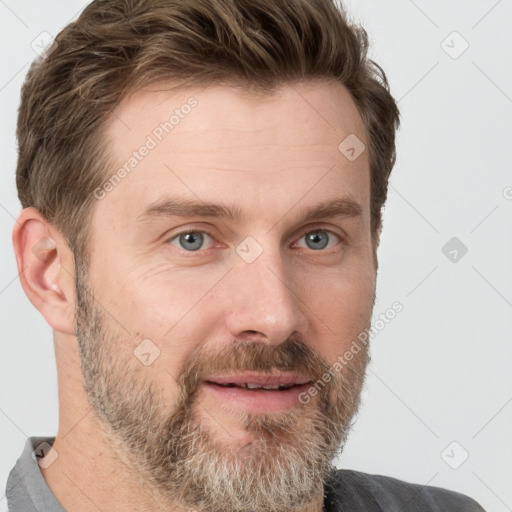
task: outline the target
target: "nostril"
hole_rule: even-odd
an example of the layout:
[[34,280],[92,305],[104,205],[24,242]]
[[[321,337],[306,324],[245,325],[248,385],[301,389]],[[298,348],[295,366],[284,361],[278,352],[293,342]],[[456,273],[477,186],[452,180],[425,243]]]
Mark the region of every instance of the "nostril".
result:
[[237,340],[242,341],[256,341],[260,338],[264,337],[264,335],[258,331],[254,330],[247,330],[237,336]]

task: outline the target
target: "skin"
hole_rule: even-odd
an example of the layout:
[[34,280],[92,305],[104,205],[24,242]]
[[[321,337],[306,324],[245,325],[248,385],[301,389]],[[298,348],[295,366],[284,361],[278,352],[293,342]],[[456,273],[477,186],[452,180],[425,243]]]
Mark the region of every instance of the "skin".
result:
[[[367,144],[363,122],[348,91],[340,84],[314,82],[284,85],[273,95],[254,96],[222,85],[171,92],[154,85],[125,98],[109,121],[108,130],[113,159],[120,167],[163,120],[193,96],[199,103],[116,187],[95,204],[90,226],[91,255],[88,280],[116,347],[129,363],[126,373],[153,382],[163,405],[171,411],[178,398],[177,379],[188,357],[201,346],[215,354],[237,338],[277,346],[293,335],[300,335],[314,352],[330,365],[347,350],[357,335],[370,325],[375,294],[376,272],[370,229],[370,186],[367,150],[350,162],[337,147],[351,133]],[[41,473],[65,509],[74,512],[91,510],[91,501],[101,510],[188,510],[148,487],[117,451],[115,436],[96,418],[83,385],[77,339],[75,335],[75,269],[73,255],[58,229],[47,221],[32,207],[20,213],[13,235],[21,282],[29,298],[53,329],[59,386],[59,429],[53,446],[59,458]],[[198,395],[198,416],[217,442],[227,446],[246,447],[255,434],[246,429],[240,419],[240,411],[222,404],[207,392]],[[143,222],[136,219],[150,204],[170,196],[238,206],[247,217],[243,222],[214,218],[159,216]],[[301,222],[300,211],[327,200],[348,196],[361,206],[362,215],[350,218],[329,217]],[[185,253],[175,236],[179,233],[206,230],[210,232],[201,250]],[[145,368],[132,352],[145,338],[153,341],[161,352],[155,362]],[[247,236],[253,237],[264,252],[249,265],[235,250]],[[307,247],[305,234],[320,229],[332,230],[329,247],[318,251]],[[319,494],[300,511],[321,512],[323,497]],[[299,418],[296,429],[305,428]],[[38,244],[47,250],[32,250]]]

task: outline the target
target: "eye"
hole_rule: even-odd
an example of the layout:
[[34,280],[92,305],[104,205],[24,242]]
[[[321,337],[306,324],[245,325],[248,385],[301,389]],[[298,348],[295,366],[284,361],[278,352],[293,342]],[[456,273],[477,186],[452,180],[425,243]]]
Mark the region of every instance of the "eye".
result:
[[204,249],[203,245],[205,240],[205,237],[211,239],[213,238],[209,234],[203,231],[188,231],[177,234],[169,240],[170,244],[175,246],[188,252],[192,251],[197,251],[203,248]]
[[320,250],[334,247],[338,244],[332,242],[336,242],[336,239],[341,242],[341,237],[335,233],[329,230],[321,229],[310,231],[304,234],[300,239],[305,239],[307,248],[314,250]]
[[[186,252],[196,252],[201,250],[205,250],[211,247],[213,238],[207,231],[191,231],[180,232],[167,241],[168,243]],[[301,240],[305,238],[306,248],[316,251],[332,248],[339,244],[342,240],[340,236],[332,231],[325,229],[318,229],[309,231],[302,236]],[[203,247],[209,241],[210,241],[210,247]],[[294,246],[303,247],[298,242]]]

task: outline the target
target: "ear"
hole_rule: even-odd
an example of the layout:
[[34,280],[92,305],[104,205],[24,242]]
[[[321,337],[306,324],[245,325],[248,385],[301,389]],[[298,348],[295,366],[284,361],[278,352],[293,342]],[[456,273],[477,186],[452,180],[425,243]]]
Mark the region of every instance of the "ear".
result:
[[30,207],[22,210],[15,224],[12,236],[20,281],[25,292],[30,301],[39,311],[54,331],[70,334],[74,334],[75,300],[75,282],[74,259],[73,254],[61,233],[51,224],[46,220],[36,208]]

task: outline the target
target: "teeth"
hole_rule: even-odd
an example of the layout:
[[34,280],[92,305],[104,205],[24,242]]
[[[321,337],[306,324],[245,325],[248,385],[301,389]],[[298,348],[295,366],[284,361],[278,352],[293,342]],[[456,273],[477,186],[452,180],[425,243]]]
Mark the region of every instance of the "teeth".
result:
[[288,389],[293,386],[289,384],[263,385],[265,386],[255,384],[247,383],[234,384],[232,383],[224,383],[222,384],[220,383],[218,384],[224,387],[241,387],[249,389],[262,389],[273,390],[284,389]]
[[254,384],[246,383],[248,384],[243,384],[243,387],[247,387],[249,389],[263,389],[272,390],[283,389],[281,388],[287,389],[292,386],[281,384],[283,385],[278,384],[274,385],[265,385],[263,386]]

